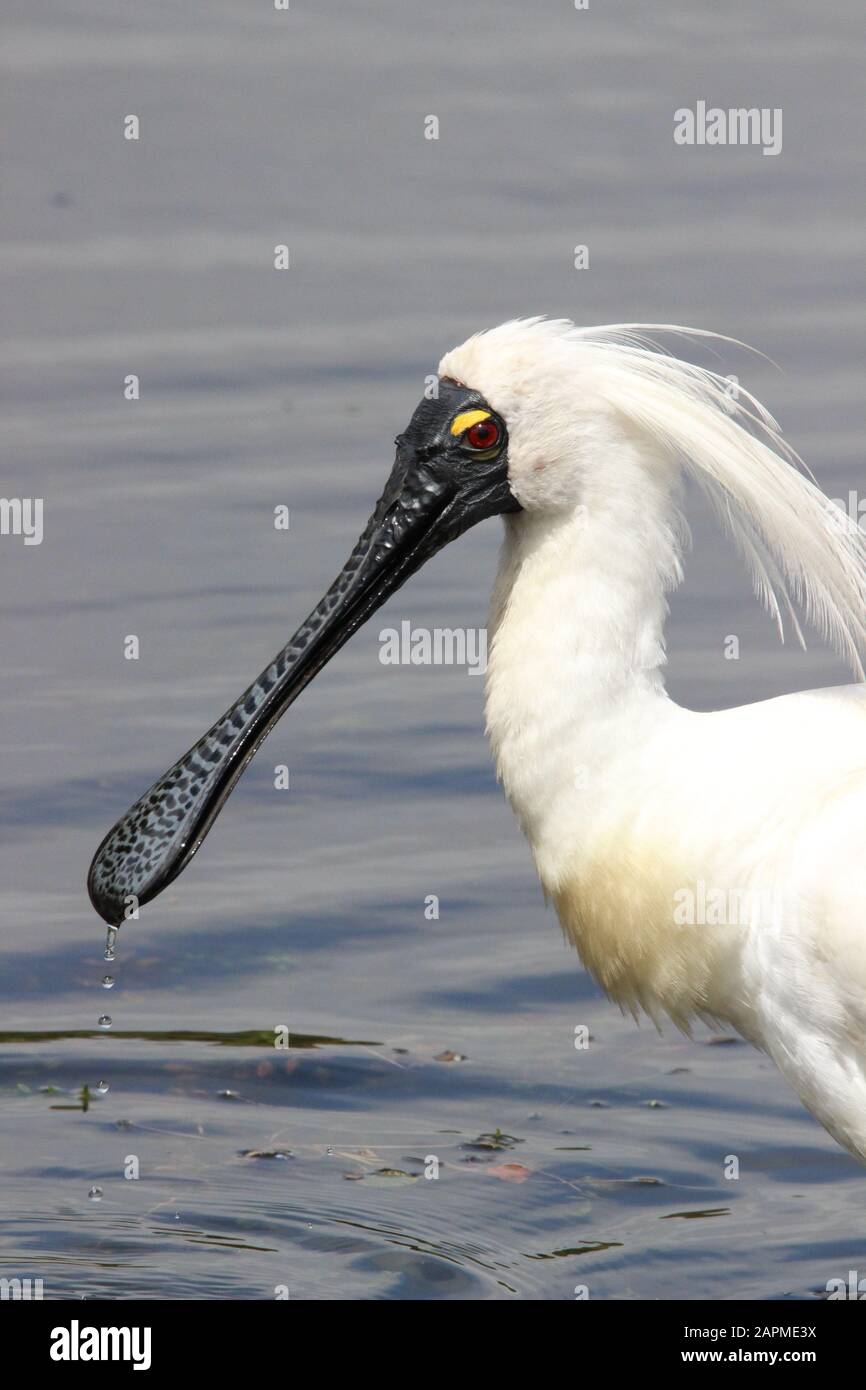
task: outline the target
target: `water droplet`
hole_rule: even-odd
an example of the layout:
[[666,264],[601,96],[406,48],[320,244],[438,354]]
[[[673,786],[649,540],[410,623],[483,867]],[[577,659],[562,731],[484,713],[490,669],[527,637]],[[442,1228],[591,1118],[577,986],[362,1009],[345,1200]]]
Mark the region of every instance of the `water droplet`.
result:
[[115,981],[114,977],[110,975],[105,975],[102,979],[101,984],[104,989],[110,989],[114,987]]
[[110,1016],[106,1014],[99,1016],[98,1022],[98,1026],[103,1029],[109,1029],[112,1025],[112,1020]]
[[107,931],[104,958],[107,961],[113,961],[115,957],[114,949],[117,935],[117,928],[109,927]]
[[89,1191],[88,1196],[91,1201],[97,1202],[102,1200],[103,1192],[99,1186],[92,1186]]
[[109,1082],[102,1080],[98,1084],[94,1089],[94,1094],[102,1096],[109,1092]]

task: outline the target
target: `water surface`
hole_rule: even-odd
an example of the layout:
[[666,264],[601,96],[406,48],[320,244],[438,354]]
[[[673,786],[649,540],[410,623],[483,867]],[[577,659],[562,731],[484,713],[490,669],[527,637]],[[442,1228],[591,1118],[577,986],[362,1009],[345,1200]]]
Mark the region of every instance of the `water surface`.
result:
[[[0,849],[0,1275],[43,1277],[46,1297],[272,1298],[281,1285],[295,1298],[568,1299],[584,1284],[593,1298],[810,1298],[866,1260],[861,1172],[802,1111],[767,1061],[742,1045],[636,1027],[597,994],[543,904],[526,847],[493,781],[482,731],[482,681],[457,668],[382,667],[377,632],[400,624],[473,627],[483,623],[499,532],[491,521],[432,562],[333,663],[269,738],[194,864],[119,940],[113,991],[101,990],[103,934],[84,894],[85,867],[108,825],[238,694],[320,596],[355,539],[388,468],[393,446],[442,351],[476,329],[520,313],[694,323],[755,343],[779,366],[727,350],[720,360],[763,396],[833,497],[862,483],[863,172],[858,5],[781,4],[533,6],[515,3],[295,3],[287,15],[229,0],[32,6],[11,0],[1,56],[8,128],[1,354],[6,412],[5,495],[45,497],[44,544],[3,538]],[[670,624],[670,687],[680,701],[706,709],[845,678],[824,650],[780,649],[727,548],[694,506],[695,549]],[[784,109],[784,150],[675,148],[672,111],[697,101]],[[291,245],[291,271],[270,269],[275,243]],[[128,112],[141,116],[140,142],[121,139]],[[140,375],[141,400],[123,401],[123,378]],[[573,270],[574,245],[590,246],[590,270]],[[289,534],[271,524],[279,503],[292,509]],[[273,789],[276,764],[290,767],[290,792]],[[426,115],[439,116],[440,140],[424,141]],[[140,660],[122,658],[127,635],[140,637]],[[740,660],[723,659],[728,634],[740,636]],[[269,1045],[280,1025],[290,1030],[287,1051]],[[739,1181],[724,1178],[727,1156],[740,1158]],[[429,894],[440,899],[439,921],[424,918]],[[111,1089],[75,1108],[104,1079]]]

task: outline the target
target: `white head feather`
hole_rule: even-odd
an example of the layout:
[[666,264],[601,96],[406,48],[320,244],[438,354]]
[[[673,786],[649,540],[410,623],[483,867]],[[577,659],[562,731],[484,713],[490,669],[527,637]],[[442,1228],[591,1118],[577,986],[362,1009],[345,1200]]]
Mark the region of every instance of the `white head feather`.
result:
[[820,491],[782,438],[776,421],[753,395],[717,373],[680,360],[658,349],[650,335],[661,333],[708,339],[719,336],[671,325],[611,325],[581,329],[566,320],[513,320],[472,338],[443,357],[438,372],[479,391],[506,422],[509,432],[510,483],[526,511],[560,510],[585,503],[599,485],[616,490],[616,444],[638,444],[655,480],[681,466],[701,487],[744,556],[756,591],[784,635],[781,605],[786,607],[798,639],[802,640],[795,604],[862,677],[866,640],[866,536]]

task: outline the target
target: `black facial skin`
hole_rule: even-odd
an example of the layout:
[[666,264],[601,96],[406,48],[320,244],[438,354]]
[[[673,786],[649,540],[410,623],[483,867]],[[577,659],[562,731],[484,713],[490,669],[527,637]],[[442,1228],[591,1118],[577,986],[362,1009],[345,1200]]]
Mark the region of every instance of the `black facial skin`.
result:
[[[505,424],[476,393],[443,378],[437,398],[420,402],[405,432],[398,437],[395,463],[379,502],[344,567],[321,601],[270,665],[209,731],[129,809],[103,840],[89,869],[88,890],[95,909],[110,925],[117,926],[136,908],[156,896],[180,873],[198,849],[246,765],[280,716],[343,644],[424,562],[478,521],[495,514],[521,510],[508,488],[508,440]],[[501,433],[495,450],[473,450],[465,435],[454,436],[449,428],[457,415],[474,408],[489,411]]]

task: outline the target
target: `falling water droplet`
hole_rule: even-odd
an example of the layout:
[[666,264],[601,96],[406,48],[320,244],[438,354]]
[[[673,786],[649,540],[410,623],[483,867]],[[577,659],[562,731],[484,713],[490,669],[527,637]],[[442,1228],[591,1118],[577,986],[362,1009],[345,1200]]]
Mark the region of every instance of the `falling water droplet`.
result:
[[106,1014],[99,1016],[98,1022],[98,1026],[103,1029],[109,1029],[112,1025],[112,1020],[110,1016]]
[[101,984],[104,989],[110,989],[114,987],[115,981],[114,977],[110,975],[105,975],[102,979]]
[[114,949],[117,935],[117,928],[109,927],[107,931],[104,958],[107,961],[113,961],[115,957]]
[[88,1196],[91,1201],[97,1202],[102,1200],[103,1192],[99,1186],[92,1186],[89,1191]]

